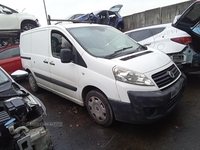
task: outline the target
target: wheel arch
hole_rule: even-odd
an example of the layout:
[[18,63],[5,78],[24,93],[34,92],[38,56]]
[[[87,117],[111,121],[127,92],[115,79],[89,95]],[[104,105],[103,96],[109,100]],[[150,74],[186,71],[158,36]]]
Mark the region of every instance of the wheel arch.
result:
[[23,24],[27,23],[31,23],[35,25],[36,26],[38,26],[36,22],[33,20],[28,19],[21,21],[20,29],[21,29]]
[[[108,98],[104,92],[100,89],[94,86],[89,85],[89,86],[84,87],[84,89],[82,91],[82,98],[85,106],[86,95],[92,90],[96,90],[103,94],[107,99],[108,99]],[[109,101],[108,100],[108,102],[109,102]]]
[[28,72],[29,75],[31,73],[30,69],[26,68],[27,69],[23,69]]

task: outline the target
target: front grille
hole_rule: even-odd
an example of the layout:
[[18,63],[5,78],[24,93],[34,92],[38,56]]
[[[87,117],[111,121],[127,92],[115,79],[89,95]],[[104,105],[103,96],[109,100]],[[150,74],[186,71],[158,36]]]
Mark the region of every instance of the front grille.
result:
[[180,74],[180,72],[176,67],[174,64],[173,65],[166,69],[153,75],[152,74],[152,78],[159,88],[163,87],[169,84],[175,80]]

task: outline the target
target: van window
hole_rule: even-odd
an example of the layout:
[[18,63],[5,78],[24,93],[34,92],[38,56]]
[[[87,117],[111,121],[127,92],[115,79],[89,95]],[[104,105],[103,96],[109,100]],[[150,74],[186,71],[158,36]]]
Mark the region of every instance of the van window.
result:
[[58,31],[52,31],[51,36],[51,46],[52,56],[58,58],[60,58],[60,50],[63,49],[68,49],[72,50],[72,45],[62,33]]

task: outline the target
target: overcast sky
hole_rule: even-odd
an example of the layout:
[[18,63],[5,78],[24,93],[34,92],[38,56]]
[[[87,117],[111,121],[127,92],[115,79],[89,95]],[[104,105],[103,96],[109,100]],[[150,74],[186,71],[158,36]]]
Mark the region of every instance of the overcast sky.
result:
[[[106,10],[113,6],[117,4],[122,4],[123,6],[120,12],[121,16],[125,16],[151,9],[161,7],[178,3],[183,2],[189,0],[81,0],[45,0],[47,14],[51,16],[52,19],[63,19],[70,15],[78,13],[89,13],[93,11],[100,10]],[[41,25],[47,25],[46,20],[43,0],[0,0],[1,4],[5,5],[16,10],[26,12],[32,14],[38,18]]]

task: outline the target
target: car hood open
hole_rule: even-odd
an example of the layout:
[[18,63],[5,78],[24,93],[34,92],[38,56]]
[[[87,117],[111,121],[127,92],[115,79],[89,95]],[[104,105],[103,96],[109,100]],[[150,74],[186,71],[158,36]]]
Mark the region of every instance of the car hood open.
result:
[[177,20],[178,21],[174,21],[172,25],[173,26],[186,32],[191,35],[192,39],[192,44],[194,48],[194,50],[198,53],[200,53],[200,21],[200,0],[197,0],[188,7],[180,16]]

